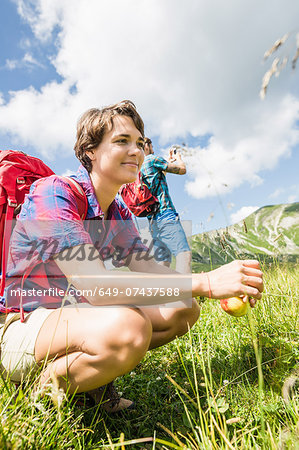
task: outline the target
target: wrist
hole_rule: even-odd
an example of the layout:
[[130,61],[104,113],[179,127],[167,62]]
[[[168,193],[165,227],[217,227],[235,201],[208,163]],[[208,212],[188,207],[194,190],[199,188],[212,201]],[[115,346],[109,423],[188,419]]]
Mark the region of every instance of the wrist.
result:
[[210,281],[208,273],[207,273],[201,272],[203,273],[197,274],[193,277],[192,278],[192,294],[195,296],[203,296],[211,299],[212,295]]

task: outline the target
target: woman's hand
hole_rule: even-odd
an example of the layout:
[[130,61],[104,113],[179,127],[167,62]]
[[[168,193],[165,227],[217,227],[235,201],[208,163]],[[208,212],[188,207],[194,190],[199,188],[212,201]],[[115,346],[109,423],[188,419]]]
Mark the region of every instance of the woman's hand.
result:
[[263,283],[263,274],[260,268],[259,262],[255,260],[237,260],[201,275],[205,275],[206,283],[204,288],[205,292],[205,295],[215,299],[227,298],[235,296],[249,296],[250,305],[253,307],[256,301],[260,299],[264,288]]

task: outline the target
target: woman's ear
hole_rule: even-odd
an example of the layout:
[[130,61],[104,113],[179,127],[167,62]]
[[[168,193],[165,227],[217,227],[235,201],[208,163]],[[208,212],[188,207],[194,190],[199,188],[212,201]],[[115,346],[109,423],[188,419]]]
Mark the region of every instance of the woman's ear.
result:
[[87,156],[88,156],[91,161],[94,161],[95,159],[95,151],[93,150],[86,150],[86,152],[85,152]]

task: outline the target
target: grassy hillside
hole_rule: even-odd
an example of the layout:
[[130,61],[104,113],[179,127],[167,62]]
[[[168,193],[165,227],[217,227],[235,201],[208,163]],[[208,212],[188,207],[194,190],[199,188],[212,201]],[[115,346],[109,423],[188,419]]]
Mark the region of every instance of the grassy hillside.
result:
[[246,218],[245,220],[226,228],[196,235],[192,237],[192,250],[193,270],[197,271],[210,265],[215,266],[228,262],[235,258],[252,257],[268,262],[272,261],[295,262],[299,260],[299,203],[287,204],[267,206],[261,208]]

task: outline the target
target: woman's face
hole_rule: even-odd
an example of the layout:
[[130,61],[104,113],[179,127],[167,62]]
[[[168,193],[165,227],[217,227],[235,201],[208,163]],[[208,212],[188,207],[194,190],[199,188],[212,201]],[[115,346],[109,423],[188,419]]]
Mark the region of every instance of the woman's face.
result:
[[102,141],[93,153],[89,152],[89,155],[92,161],[92,173],[114,186],[119,187],[123,184],[135,181],[144,159],[144,153],[143,148],[144,144],[144,140],[141,134],[137,129],[131,117],[118,115],[113,118],[113,126],[111,130],[106,132]]

